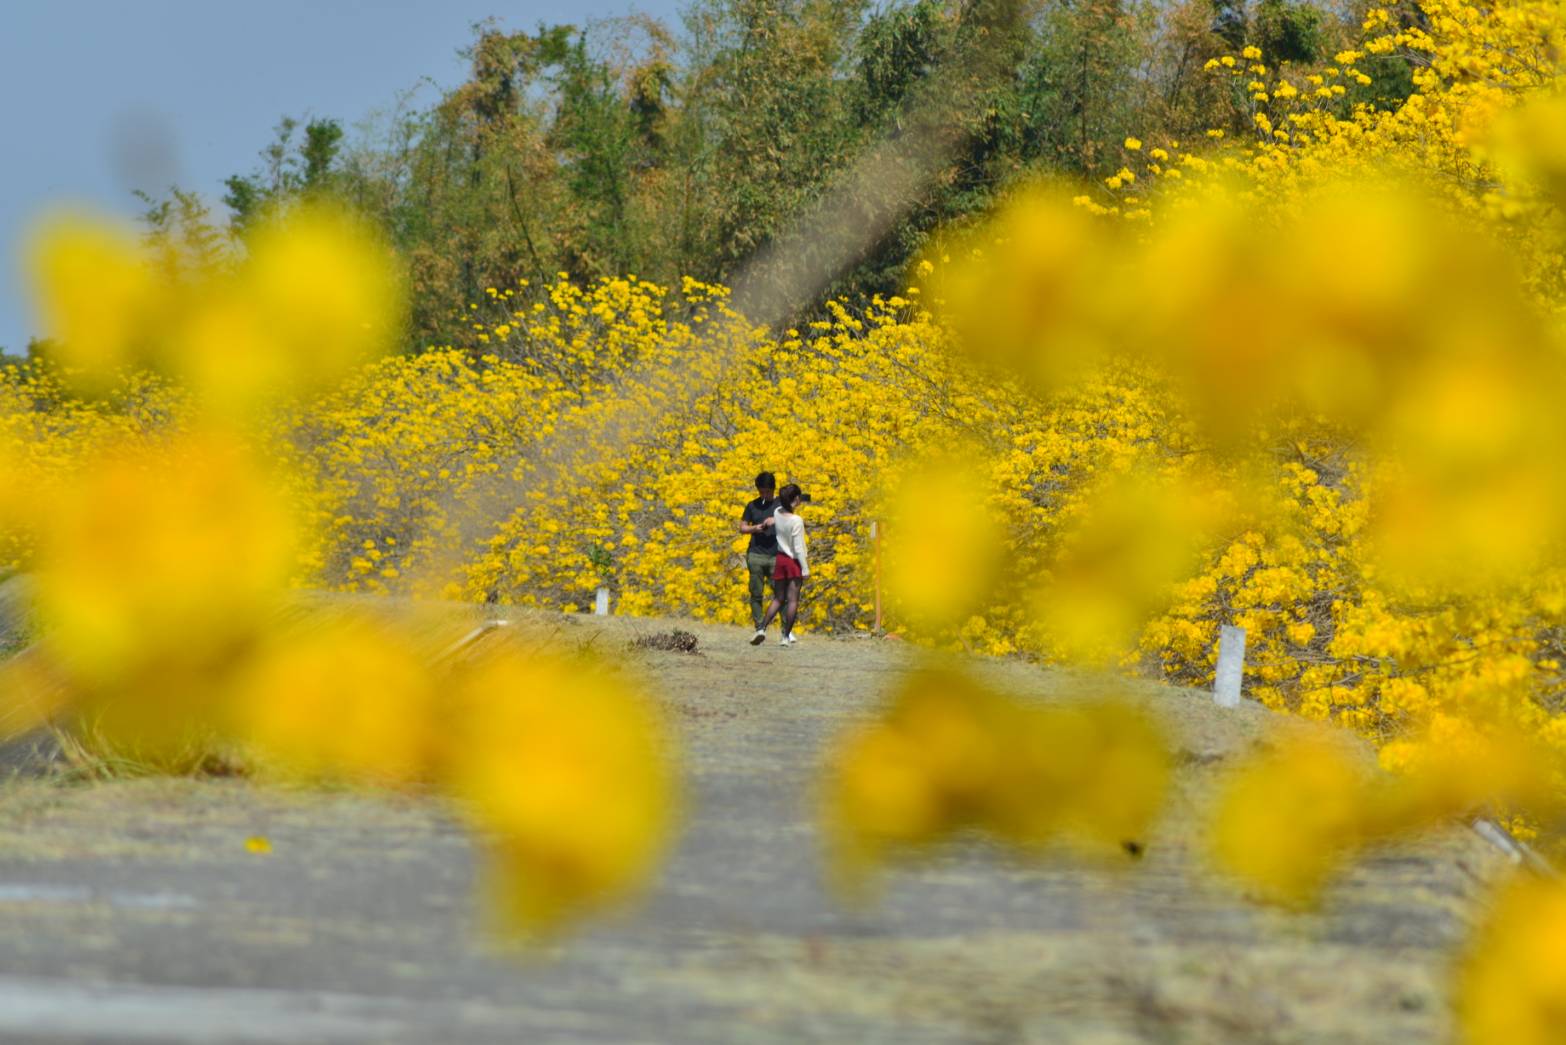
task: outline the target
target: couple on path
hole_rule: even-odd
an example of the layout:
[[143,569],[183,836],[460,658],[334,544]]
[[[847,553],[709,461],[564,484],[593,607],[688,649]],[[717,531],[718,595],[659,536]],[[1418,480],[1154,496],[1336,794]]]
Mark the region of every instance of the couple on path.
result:
[[[809,571],[803,521],[797,509],[811,499],[795,483],[788,484],[775,494],[775,476],[763,470],[756,478],[755,483],[759,496],[745,506],[740,523],[741,532],[751,535],[747,558],[751,612],[756,631],[750,642],[758,646],[764,642],[768,625],[781,612],[781,631],[780,646],[787,647],[795,643],[794,629],[802,583]],[[763,610],[764,587],[769,579],[775,591],[769,605]]]

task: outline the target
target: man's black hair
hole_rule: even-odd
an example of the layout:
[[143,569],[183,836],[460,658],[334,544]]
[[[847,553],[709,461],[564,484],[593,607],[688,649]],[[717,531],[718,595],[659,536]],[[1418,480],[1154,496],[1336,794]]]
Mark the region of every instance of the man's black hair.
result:
[[758,492],[775,489],[776,485],[775,477],[773,473],[769,471],[762,471],[756,476],[755,483]]

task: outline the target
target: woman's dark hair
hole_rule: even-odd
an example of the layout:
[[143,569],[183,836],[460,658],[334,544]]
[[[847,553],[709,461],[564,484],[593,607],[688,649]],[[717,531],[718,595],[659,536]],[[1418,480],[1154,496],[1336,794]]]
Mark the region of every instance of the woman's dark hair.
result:
[[778,496],[784,507],[791,511],[804,495],[798,484],[789,483],[778,492]]

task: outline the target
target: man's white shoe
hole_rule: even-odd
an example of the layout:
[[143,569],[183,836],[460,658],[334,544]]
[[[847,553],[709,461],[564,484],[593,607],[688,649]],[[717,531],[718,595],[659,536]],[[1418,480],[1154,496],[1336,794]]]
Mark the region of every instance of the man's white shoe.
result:
[[790,641],[787,636],[783,636],[779,642],[779,646],[786,648],[790,645]]
[[790,646],[794,644],[798,641],[794,633],[791,632],[787,637],[787,641]]
[[753,637],[750,641],[750,644],[754,646],[759,646],[765,641],[766,633],[764,629],[757,629]]

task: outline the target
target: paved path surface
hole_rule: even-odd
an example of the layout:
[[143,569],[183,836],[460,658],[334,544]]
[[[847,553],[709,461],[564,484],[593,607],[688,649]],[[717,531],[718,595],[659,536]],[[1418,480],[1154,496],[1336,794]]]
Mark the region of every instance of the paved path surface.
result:
[[[150,780],[80,786],[17,778],[0,787],[0,1041],[620,1041],[698,1042],[1415,1041],[1447,1037],[1446,963],[1500,858],[1470,832],[1455,828],[1378,855],[1346,877],[1321,914],[1292,916],[1250,905],[1229,885],[1200,872],[1195,853],[1199,811],[1221,772],[1279,720],[1250,705],[1226,713],[1198,693],[1146,687],[1147,699],[1179,739],[1181,771],[1170,813],[1138,868],[1122,872],[1065,865],[1021,866],[975,843],[896,877],[876,907],[845,911],[824,891],[808,793],[823,741],[865,712],[910,654],[893,643],[805,636],[796,649],[750,648],[739,630],[683,624],[699,636],[701,655],[637,652],[682,724],[692,809],[677,852],[644,904],[542,953],[509,956],[485,939],[472,897],[473,859],[465,834],[432,803],[410,797],[312,793],[229,782]],[[667,622],[574,618],[550,625],[568,639],[614,650]],[[1063,678],[1015,663],[986,669],[1047,699]],[[269,836],[271,855],[247,854],[246,837]]]

